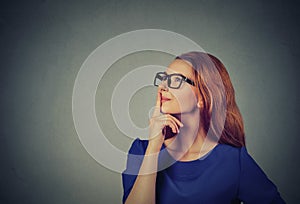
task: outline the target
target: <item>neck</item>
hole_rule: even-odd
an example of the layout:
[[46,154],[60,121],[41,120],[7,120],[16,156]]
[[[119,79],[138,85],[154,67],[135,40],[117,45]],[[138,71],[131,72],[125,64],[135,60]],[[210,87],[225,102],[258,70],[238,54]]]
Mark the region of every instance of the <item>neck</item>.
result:
[[[180,133],[179,133],[168,141],[168,148],[172,151],[179,152],[187,154],[191,154],[198,153],[198,155],[200,151],[205,139],[205,135],[204,130],[202,125],[200,125],[200,116],[199,109],[197,109],[193,111],[188,113],[184,113],[180,114],[180,116],[181,121],[184,125],[184,126],[180,128]],[[179,115],[175,115],[175,117],[178,117]]]
[[180,128],[180,133],[173,137],[169,139],[165,140],[165,144],[170,154],[177,160],[188,161],[197,159],[205,155],[219,143],[208,138],[206,135],[204,129],[200,122],[200,115],[199,110],[197,111],[180,115],[182,123],[185,125]]

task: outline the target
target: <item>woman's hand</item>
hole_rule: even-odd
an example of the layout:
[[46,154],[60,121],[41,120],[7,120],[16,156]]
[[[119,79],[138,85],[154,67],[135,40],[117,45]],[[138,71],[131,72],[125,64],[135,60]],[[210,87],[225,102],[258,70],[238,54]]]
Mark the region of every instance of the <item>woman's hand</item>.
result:
[[161,107],[161,89],[159,89],[157,93],[156,102],[155,108],[152,117],[150,118],[149,131],[149,148],[151,148],[154,152],[158,152],[160,149],[164,141],[165,137],[165,135],[163,135],[162,130],[167,126],[169,126],[172,130],[172,132],[176,134],[180,132],[178,126],[182,127],[183,125],[177,118],[169,114],[165,114],[161,113],[160,109]]

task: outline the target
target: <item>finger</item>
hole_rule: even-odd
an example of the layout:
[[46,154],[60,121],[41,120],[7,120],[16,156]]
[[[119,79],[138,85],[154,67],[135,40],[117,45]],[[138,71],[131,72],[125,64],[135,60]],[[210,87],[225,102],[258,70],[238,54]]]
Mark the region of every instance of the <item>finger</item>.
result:
[[[179,126],[182,126],[177,124],[177,123],[178,122],[182,124],[180,121],[173,116],[169,114],[164,114],[166,115],[160,115],[162,116],[158,117],[159,120],[163,120],[172,122],[172,123],[176,129],[176,132],[179,133]],[[175,121],[177,120],[177,122]]]
[[170,121],[166,121],[165,120],[163,129],[164,131],[164,136],[166,132],[166,128],[169,127],[170,127],[173,133],[176,133],[176,128],[172,122]]
[[177,126],[183,127],[183,123],[178,119],[175,117],[171,115],[168,115],[168,117],[170,117],[179,125]]
[[159,87],[157,91],[156,103],[157,104],[155,105],[160,107],[161,103],[161,88]]
[[162,122],[164,126],[169,126],[172,130],[172,132],[177,133],[179,132],[178,126],[177,125],[172,119],[168,118],[164,117],[166,118],[162,118],[161,121]]
[[157,92],[156,101],[155,107],[153,113],[153,117],[161,115],[160,114],[161,100],[161,88],[158,88]]
[[173,122],[176,127],[178,133],[179,131],[179,127],[183,127],[183,123],[175,117],[169,114],[166,114],[160,117],[167,118]]
[[179,133],[179,128],[175,121],[171,118],[168,118],[168,120],[172,122],[172,123],[175,128],[175,131],[177,132],[172,131],[175,133]]

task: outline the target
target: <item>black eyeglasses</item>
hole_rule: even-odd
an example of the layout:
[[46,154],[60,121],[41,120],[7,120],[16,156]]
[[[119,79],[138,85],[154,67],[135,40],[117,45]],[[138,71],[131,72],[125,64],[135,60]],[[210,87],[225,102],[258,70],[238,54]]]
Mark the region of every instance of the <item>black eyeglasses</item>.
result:
[[176,73],[172,74],[169,75],[164,72],[158,72],[155,77],[154,80],[154,86],[158,86],[163,83],[163,82],[167,80],[167,86],[170,88],[175,89],[179,89],[181,86],[183,81],[188,83],[193,86],[195,86],[195,83],[190,79],[181,74]]

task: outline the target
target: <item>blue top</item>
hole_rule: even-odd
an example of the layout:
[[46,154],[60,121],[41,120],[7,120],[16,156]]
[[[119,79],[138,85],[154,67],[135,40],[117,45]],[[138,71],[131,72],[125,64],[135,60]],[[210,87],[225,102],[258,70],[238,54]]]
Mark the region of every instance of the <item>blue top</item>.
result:
[[[262,170],[248,153],[245,147],[239,148],[224,144],[218,144],[214,149],[199,159],[190,161],[175,161],[173,157],[167,153],[163,155],[159,154],[158,165],[161,166],[170,159],[174,161],[170,167],[161,170],[158,168],[156,184],[156,204],[182,203],[187,204],[196,204],[203,203],[207,204],[224,203],[240,203],[241,200],[244,203],[262,204],[269,203],[285,203],[281,197],[276,187],[268,178]],[[123,186],[124,193],[123,196],[123,204],[128,196],[136,179],[142,160],[131,156],[132,154],[139,155],[144,155],[148,144],[148,140],[141,140],[137,137],[132,144],[129,151],[126,168],[122,174]],[[162,150],[166,147],[163,144]]]

